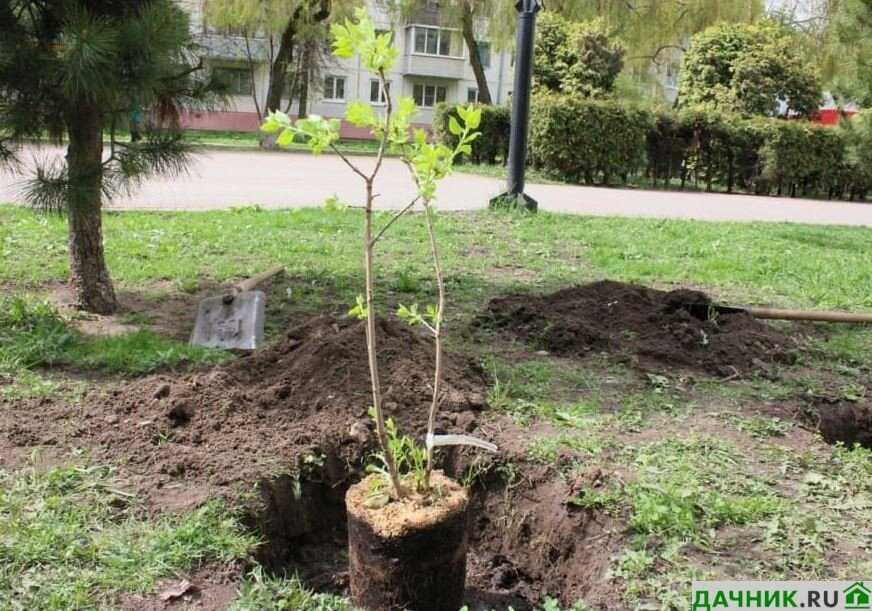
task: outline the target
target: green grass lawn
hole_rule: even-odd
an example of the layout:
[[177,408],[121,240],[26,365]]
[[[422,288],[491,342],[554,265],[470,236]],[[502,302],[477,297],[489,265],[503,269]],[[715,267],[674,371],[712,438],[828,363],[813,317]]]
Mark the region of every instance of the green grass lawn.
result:
[[[518,287],[531,291],[603,277],[646,283],[678,283],[707,288],[741,303],[824,308],[872,309],[872,233],[867,229],[760,223],[708,223],[689,221],[597,218],[544,213],[533,216],[485,213],[443,214],[438,220],[449,280],[456,284],[453,300],[463,302],[476,295]],[[333,285],[346,300],[360,292],[360,212],[352,210],[329,211],[313,209],[267,211],[255,207],[205,213],[108,213],[104,222],[108,264],[119,287],[146,287],[166,280],[182,288],[206,281],[222,282],[252,274],[276,264],[284,264],[291,275]],[[0,281],[22,290],[65,280],[67,273],[65,221],[61,218],[41,216],[22,208],[3,205],[0,209]],[[412,214],[398,223],[379,249],[382,282],[399,289],[428,284],[430,275],[422,218]]]
[[[620,364],[516,354],[514,346],[472,346],[462,330],[490,298],[511,291],[539,292],[604,278],[664,286],[676,284],[704,289],[727,303],[872,311],[872,233],[868,229],[756,223],[748,224],[479,212],[438,216],[449,295],[449,341],[454,349],[477,351],[493,381],[489,404],[531,430],[527,458],[569,480],[592,468],[622,475],[593,490],[582,491],[569,502],[605,513],[620,523],[628,543],[612,561],[610,577],[620,581],[626,608],[680,609],[690,580],[701,577],[818,578],[868,574],[868,524],[872,522],[872,454],[867,450],[827,446],[790,422],[748,412],[760,403],[784,402],[827,383],[844,396],[862,396],[872,357],[872,328],[856,326],[828,327],[799,375],[778,380],[688,381],[676,376],[641,379]],[[218,503],[174,517],[149,516],[117,487],[111,470],[78,458],[80,466],[0,471],[0,608],[110,608],[121,594],[150,592],[157,582],[200,563],[238,561],[249,556],[254,541],[238,527],[233,510]],[[318,311],[345,312],[362,289],[360,212],[353,210],[264,210],[253,207],[209,213],[108,213],[104,225],[108,265],[120,292],[156,302],[186,295],[191,302],[222,284],[282,263],[289,274],[268,296],[272,320]],[[12,206],[0,206],[0,283],[6,295],[0,302],[0,390],[8,398],[56,394],[65,368],[110,379],[213,363],[228,356],[194,349],[164,335],[145,310],[131,317],[141,330],[112,338],[90,338],[74,330],[75,317],[46,303],[47,294],[68,276],[65,221]],[[422,218],[414,214],[398,222],[377,252],[383,305],[431,303],[434,291]],[[343,599],[309,593],[297,580],[269,576],[256,566],[240,587],[234,609],[345,610]],[[833,555],[843,550],[861,550],[842,564]]]

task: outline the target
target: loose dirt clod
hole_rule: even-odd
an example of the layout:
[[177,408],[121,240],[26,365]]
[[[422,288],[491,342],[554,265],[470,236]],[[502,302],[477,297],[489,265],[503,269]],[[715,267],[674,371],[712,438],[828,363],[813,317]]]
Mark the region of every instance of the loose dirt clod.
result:
[[492,300],[477,321],[479,325],[525,341],[552,354],[579,357],[600,353],[611,354],[645,371],[682,368],[698,370],[720,377],[744,376],[760,370],[760,364],[790,364],[796,360],[796,342],[781,331],[744,313],[699,315],[697,307],[691,313],[684,304],[711,304],[711,299],[704,293],[684,289],[667,292],[609,280],[565,289],[543,296],[515,295]]

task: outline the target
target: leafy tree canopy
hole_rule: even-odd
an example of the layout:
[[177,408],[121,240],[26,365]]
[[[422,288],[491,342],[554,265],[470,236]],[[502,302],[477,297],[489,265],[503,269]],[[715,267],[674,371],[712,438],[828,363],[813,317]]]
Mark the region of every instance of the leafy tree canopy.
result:
[[684,57],[679,102],[684,107],[702,105],[740,114],[773,116],[779,114],[782,103],[786,104],[786,111],[806,117],[818,109],[821,99],[821,85],[814,64],[803,55],[797,35],[780,25],[766,21],[755,24],[718,24],[693,37],[690,48]]
[[587,97],[600,97],[612,92],[617,78],[623,68],[625,51],[623,43],[610,36],[602,18],[586,22],[572,22],[554,13],[544,13],[539,22],[535,48],[536,56],[534,67],[534,87]]

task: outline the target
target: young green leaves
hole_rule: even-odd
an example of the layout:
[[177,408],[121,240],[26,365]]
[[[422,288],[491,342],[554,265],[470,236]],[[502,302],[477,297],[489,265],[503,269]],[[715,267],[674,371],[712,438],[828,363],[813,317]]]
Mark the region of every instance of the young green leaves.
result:
[[363,295],[358,295],[356,299],[356,305],[350,309],[348,313],[349,316],[356,318],[360,320],[366,320],[368,315],[368,308],[365,299]]
[[359,55],[363,65],[368,71],[375,73],[384,73],[390,71],[399,53],[392,45],[392,33],[377,34],[373,23],[364,7],[355,10],[356,23],[346,19],[345,24],[334,24],[331,28],[331,33],[334,39],[333,45],[334,53],[337,57],[347,59]]
[[427,133],[422,130],[416,130],[414,139],[407,152],[406,159],[415,176],[422,199],[429,201],[435,197],[437,182],[452,171],[454,161],[458,155],[471,153],[471,143],[480,136],[480,132],[474,131],[479,127],[481,120],[481,110],[471,105],[466,108],[458,107],[459,120],[452,116],[449,121],[449,130],[458,137],[457,145],[452,149],[440,143],[435,144],[428,142]]
[[407,307],[401,304],[398,308],[396,313],[399,318],[407,323],[411,326],[423,325],[432,331],[438,319],[438,307],[432,304],[427,305],[425,313],[419,312],[418,304],[413,304]]
[[339,139],[340,123],[339,119],[327,119],[318,115],[311,115],[304,119],[299,120],[293,123],[288,115],[280,111],[276,111],[269,114],[266,120],[261,127],[261,131],[267,134],[278,134],[276,144],[281,147],[287,147],[294,142],[294,137],[298,134],[305,138],[313,154],[320,154],[324,149],[329,147]]

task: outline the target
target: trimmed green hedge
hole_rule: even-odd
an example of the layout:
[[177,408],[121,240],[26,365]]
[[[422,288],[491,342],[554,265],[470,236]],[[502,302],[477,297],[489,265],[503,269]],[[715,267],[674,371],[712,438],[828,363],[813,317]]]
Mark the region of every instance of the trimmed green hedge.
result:
[[[468,160],[478,164],[485,164],[507,163],[508,158],[511,110],[508,106],[498,105],[479,105],[482,111],[481,123],[478,130],[483,134],[472,143],[472,153],[468,156],[464,156],[458,161],[462,162]],[[453,116],[458,119],[457,106],[440,103],[435,110],[433,128],[440,141],[452,147],[457,145],[457,137],[448,130],[449,117]]]
[[[710,191],[743,192],[765,195],[820,196],[839,199],[864,200],[872,190],[872,110],[842,121],[839,127],[825,126],[804,121],[761,118],[744,118],[704,108],[695,108],[657,113],[613,100],[598,101],[579,99],[547,92],[533,98],[528,158],[533,166],[555,176],[575,183],[598,184],[646,180],[653,186],[703,188]],[[476,163],[506,162],[510,125],[508,107],[485,107],[482,132],[470,156]],[[448,117],[455,107],[442,105],[437,112],[435,130],[438,136],[450,144],[453,138],[447,130]]]
[[534,99],[530,130],[530,160],[533,166],[578,182],[610,184],[617,177],[625,183],[644,166],[646,134],[652,129],[653,119],[649,112],[620,104],[614,101],[597,101],[553,94],[541,94]]

